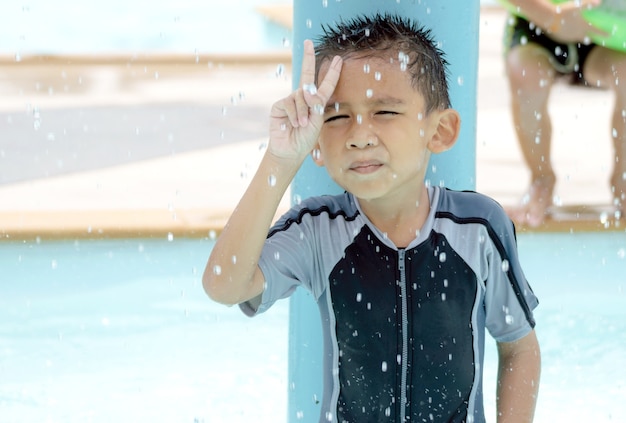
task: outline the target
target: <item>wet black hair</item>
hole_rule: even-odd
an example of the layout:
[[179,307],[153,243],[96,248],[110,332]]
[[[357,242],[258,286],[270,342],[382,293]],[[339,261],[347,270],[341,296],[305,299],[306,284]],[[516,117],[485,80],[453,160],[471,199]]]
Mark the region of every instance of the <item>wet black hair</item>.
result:
[[448,72],[445,54],[437,45],[430,30],[411,20],[397,15],[378,13],[372,16],[361,15],[348,20],[341,20],[336,23],[322,26],[322,34],[316,41],[316,76],[319,72],[320,65],[338,55],[344,58],[355,57],[380,56],[383,52],[392,54],[392,58],[398,61],[398,65],[410,73],[413,87],[424,96],[427,113],[436,109],[443,109],[451,107],[448,89]]

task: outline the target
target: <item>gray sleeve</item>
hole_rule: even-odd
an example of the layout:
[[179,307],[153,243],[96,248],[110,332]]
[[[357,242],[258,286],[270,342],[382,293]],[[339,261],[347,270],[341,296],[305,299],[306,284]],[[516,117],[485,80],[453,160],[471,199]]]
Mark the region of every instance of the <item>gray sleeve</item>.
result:
[[504,215],[492,223],[490,237],[491,241],[487,259],[487,272],[485,301],[486,315],[486,327],[497,342],[510,342],[520,339],[529,333],[535,326],[533,311],[538,306],[538,300],[531,288],[523,272],[519,258],[513,224]]
[[278,300],[290,296],[297,287],[302,287],[310,292],[315,300],[319,299],[327,287],[330,270],[343,254],[344,249],[353,239],[356,229],[363,223],[356,219],[358,212],[347,195],[311,197],[289,211],[272,227],[264,245],[259,264],[266,282],[263,294],[258,298],[240,305],[241,309],[248,315],[254,315],[265,311]]

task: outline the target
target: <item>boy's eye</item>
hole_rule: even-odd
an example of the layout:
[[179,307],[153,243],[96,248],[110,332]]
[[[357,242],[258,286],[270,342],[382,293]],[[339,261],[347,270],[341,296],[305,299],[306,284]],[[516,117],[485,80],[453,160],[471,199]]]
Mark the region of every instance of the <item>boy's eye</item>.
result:
[[384,115],[396,115],[399,113],[392,111],[380,111],[375,114]]
[[339,119],[348,118],[348,116],[346,115],[336,115],[330,117],[325,120],[325,123],[327,123],[339,120]]

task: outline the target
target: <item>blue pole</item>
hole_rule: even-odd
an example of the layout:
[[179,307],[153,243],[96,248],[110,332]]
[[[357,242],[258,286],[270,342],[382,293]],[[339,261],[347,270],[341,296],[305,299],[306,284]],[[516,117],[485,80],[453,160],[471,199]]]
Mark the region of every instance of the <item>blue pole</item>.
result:
[[[304,39],[316,39],[320,33],[322,25],[357,15],[390,12],[409,17],[432,29],[449,63],[450,94],[453,107],[461,113],[462,129],[457,143],[450,151],[432,156],[426,178],[432,185],[440,185],[455,189],[475,189],[476,99],[479,18],[480,4],[477,0],[294,0],[293,33],[293,88],[298,88]],[[300,289],[290,298],[288,385],[288,422],[318,422],[322,392],[322,330],[317,306],[308,293]],[[305,162],[292,184],[292,196],[294,200],[315,195],[339,193],[340,189],[330,178],[323,168],[318,168],[309,157]]]

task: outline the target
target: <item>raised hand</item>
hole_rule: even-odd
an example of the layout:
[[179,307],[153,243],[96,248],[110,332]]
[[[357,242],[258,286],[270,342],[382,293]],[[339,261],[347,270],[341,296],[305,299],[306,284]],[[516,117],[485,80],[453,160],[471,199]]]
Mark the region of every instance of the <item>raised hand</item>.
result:
[[323,123],[324,109],[338,82],[342,66],[342,59],[337,55],[328,66],[323,79],[318,87],[315,86],[315,53],[313,43],[308,39],[304,43],[304,51],[299,88],[285,98],[275,103],[272,107],[270,117],[270,137],[268,152],[278,158],[291,159],[299,165],[315,146]]

